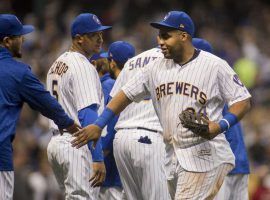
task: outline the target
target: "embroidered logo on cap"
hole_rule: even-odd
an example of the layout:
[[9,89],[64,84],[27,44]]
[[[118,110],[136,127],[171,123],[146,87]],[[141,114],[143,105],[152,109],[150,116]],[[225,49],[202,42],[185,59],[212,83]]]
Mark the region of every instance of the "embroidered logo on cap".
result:
[[93,15],[93,19],[96,23],[101,24],[100,20],[98,19],[96,15]]

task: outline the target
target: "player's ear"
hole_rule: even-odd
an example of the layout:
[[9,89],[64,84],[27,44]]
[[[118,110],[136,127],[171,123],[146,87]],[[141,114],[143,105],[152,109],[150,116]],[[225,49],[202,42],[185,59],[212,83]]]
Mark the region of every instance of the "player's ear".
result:
[[9,48],[12,44],[12,38],[10,37],[4,37],[2,41],[3,45],[7,48]]
[[117,66],[116,65],[115,61],[112,59],[109,63],[109,67],[112,68],[110,69],[114,71]]
[[190,40],[188,39],[192,37],[186,32],[182,32],[182,41]]
[[77,34],[73,37],[74,39],[77,43],[82,44],[83,42],[83,36],[82,36],[78,34]]

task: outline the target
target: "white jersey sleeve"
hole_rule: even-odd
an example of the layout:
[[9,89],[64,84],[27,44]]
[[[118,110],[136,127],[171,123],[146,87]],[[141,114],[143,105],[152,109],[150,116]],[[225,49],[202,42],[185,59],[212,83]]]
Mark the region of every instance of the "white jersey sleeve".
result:
[[149,87],[148,74],[149,68],[147,67],[148,68],[139,71],[126,85],[122,87],[123,92],[124,92],[129,99],[135,102],[139,102],[145,98],[150,96]]
[[217,75],[218,83],[220,94],[228,105],[230,106],[235,103],[246,99],[251,97],[251,96],[247,89],[240,80],[236,73],[233,70],[227,63],[226,61],[222,60],[219,61]]

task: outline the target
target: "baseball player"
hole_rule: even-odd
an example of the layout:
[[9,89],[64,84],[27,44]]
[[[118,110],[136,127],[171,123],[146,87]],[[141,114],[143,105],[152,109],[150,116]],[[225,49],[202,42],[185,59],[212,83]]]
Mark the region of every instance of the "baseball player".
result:
[[[127,60],[135,55],[135,51],[134,47],[130,44],[126,42],[122,41],[117,41],[112,43],[109,47],[108,52],[100,54],[101,58],[96,61],[96,66],[98,71],[101,76],[101,82],[103,90],[104,96],[104,104],[107,105],[110,99],[110,93],[113,86],[116,81],[110,77],[117,78]],[[115,135],[115,131],[114,126],[116,122],[117,118],[115,118],[107,127],[107,132],[106,136],[102,137],[102,145],[105,157],[104,158],[106,169],[106,178],[100,190],[100,195],[99,193],[100,200],[108,200],[106,199],[114,200],[118,200],[123,199],[122,186],[119,174],[116,166],[115,159],[113,153],[113,140]],[[109,60],[108,66],[105,66],[106,64],[104,59]],[[102,63],[102,66],[97,65]]]
[[[97,117],[97,111],[101,102],[102,94],[101,86],[97,72],[94,67],[87,59],[91,55],[100,51],[103,43],[102,31],[112,28],[109,26],[103,26],[95,14],[88,13],[84,13],[77,16],[73,21],[71,27],[72,44],[69,50],[61,55],[53,64],[49,70],[47,76],[47,86],[52,95],[54,95],[67,113],[74,118],[76,122],[81,124],[83,127],[95,121]],[[51,120],[50,125],[53,135],[47,150],[48,158],[60,187],[64,190],[66,199],[97,199],[98,192],[92,187],[100,186],[105,178],[105,167],[103,161],[103,155],[100,139],[95,147],[90,143],[79,151],[71,147],[70,143],[72,136],[68,134],[59,135],[55,125]],[[88,181],[92,174],[91,180],[92,184]]]
[[[115,127],[117,132],[113,144],[114,155],[125,193],[127,199],[151,199],[155,200],[162,199],[170,199],[165,177],[164,168],[165,150],[162,135],[162,129],[156,115],[151,100],[146,97],[142,103],[134,103],[128,106],[121,114]],[[117,77],[116,82],[110,94],[113,97],[129,79],[137,73],[139,69],[144,67],[147,63],[151,62],[157,58],[163,56],[160,49],[156,48],[145,52],[127,61],[125,65],[124,64],[128,57],[127,54],[131,51],[122,47],[117,43],[113,43],[110,48],[106,57],[110,60],[110,73],[113,77]],[[124,68],[119,75],[120,69]],[[134,47],[133,50],[133,56],[134,54]]]
[[[246,150],[243,137],[243,133],[240,122],[233,126],[227,130],[225,135],[227,140],[230,144],[230,146],[234,154],[235,158],[235,168],[226,176],[224,181],[215,199],[218,200],[231,200],[229,199],[238,200],[248,200],[248,175],[250,172],[249,168],[249,164]],[[213,49],[210,43],[204,39],[198,38],[193,38],[192,41],[194,47],[208,52],[213,53]],[[226,104],[223,110],[223,116],[228,112],[228,107]]]
[[[161,123],[164,130],[164,135],[172,135],[174,149],[177,159],[177,168],[176,173],[178,177],[176,190],[175,199],[213,199],[217,193],[225,177],[234,166],[234,156],[225,137],[224,132],[239,121],[250,108],[250,95],[246,88],[241,82],[238,77],[228,64],[223,60],[207,52],[195,49],[192,44],[192,37],[194,33],[194,26],[192,20],[186,13],[179,11],[170,11],[161,22],[151,23],[153,27],[159,29],[158,41],[165,58],[159,58],[149,64],[147,68],[130,80],[110,102],[95,123],[76,133],[72,144],[78,148],[86,143],[84,140],[95,140],[100,137],[102,129],[114,115],[119,113],[133,101],[137,102],[143,100],[146,96],[151,95],[154,106]],[[191,110],[196,113],[208,117],[208,130],[204,132],[204,137],[183,126],[179,118],[179,114],[185,110]],[[224,116],[222,116],[222,110],[226,102],[229,106],[229,112]],[[212,139],[205,139],[206,136]]]
[[0,17],[0,93],[0,111],[1,115],[0,130],[0,200],[13,200],[14,180],[13,155],[12,142],[15,136],[16,125],[24,102],[26,102],[32,108],[39,111],[45,116],[53,120],[57,129],[65,129],[71,133],[76,131],[78,127],[73,120],[69,118],[57,101],[45,89],[42,84],[31,71],[30,66],[14,59],[13,57],[21,58],[22,56],[21,48],[23,41],[23,35],[27,34],[33,31],[34,27],[30,25],[22,25],[22,24],[15,15],[7,14],[1,14]]

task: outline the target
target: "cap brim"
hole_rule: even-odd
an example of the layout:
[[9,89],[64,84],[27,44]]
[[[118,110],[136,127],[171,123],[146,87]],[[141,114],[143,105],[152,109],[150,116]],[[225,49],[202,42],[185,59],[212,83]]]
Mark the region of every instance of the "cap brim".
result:
[[180,30],[163,22],[153,22],[149,24],[151,25],[151,26],[157,29],[159,29],[166,28]]
[[23,27],[21,35],[23,35],[33,32],[35,29],[32,25],[23,25]]
[[109,56],[108,52],[103,52],[105,53],[101,53],[100,56],[102,58],[109,58]]
[[110,29],[113,27],[111,26],[100,26],[100,27],[91,31],[92,32],[96,32]]

